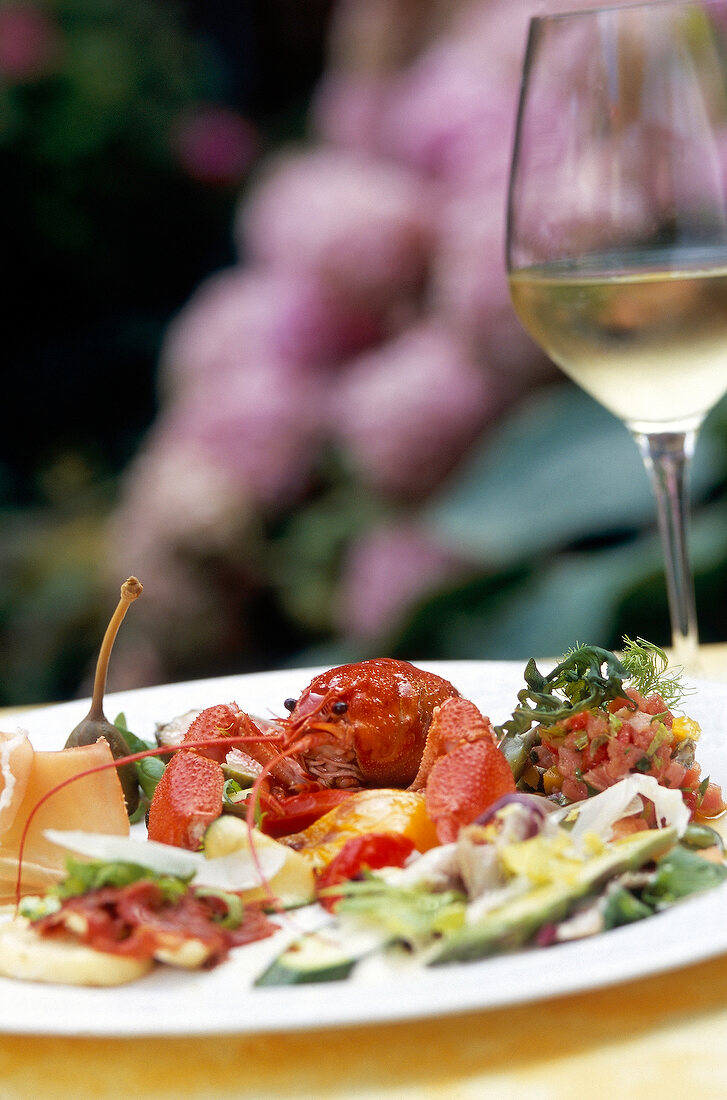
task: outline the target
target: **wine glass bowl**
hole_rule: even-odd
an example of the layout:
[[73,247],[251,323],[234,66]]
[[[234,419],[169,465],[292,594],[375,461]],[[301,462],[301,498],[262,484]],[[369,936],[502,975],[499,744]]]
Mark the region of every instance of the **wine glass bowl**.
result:
[[727,390],[727,2],[656,2],[535,18],[531,22],[524,67],[508,198],[507,263],[512,301],[525,328],[565,373],[627,424],[639,446],[654,487],[664,548],[673,645],[686,668],[696,664],[697,633],[693,583],[686,538],[688,474],[697,434],[705,416]]

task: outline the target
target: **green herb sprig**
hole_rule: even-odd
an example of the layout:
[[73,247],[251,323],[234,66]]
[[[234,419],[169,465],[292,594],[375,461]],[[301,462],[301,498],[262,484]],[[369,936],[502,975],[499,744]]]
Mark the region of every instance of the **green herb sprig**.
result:
[[646,697],[656,692],[663,698],[667,708],[672,709],[684,698],[687,692],[683,682],[683,670],[679,667],[670,667],[666,653],[660,647],[639,637],[635,641],[625,636],[621,661],[626,671],[629,684]]

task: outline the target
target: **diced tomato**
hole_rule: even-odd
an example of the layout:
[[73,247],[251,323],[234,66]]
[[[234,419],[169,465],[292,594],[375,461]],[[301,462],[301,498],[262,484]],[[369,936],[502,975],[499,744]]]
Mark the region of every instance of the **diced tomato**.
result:
[[[372,870],[389,866],[401,867],[414,849],[414,844],[409,838],[400,834],[385,834],[371,833],[349,839],[340,851],[322,872],[317,875],[316,886],[318,891],[336,885],[354,878],[365,869]],[[326,908],[332,909],[340,899],[340,895],[329,895],[319,899]]]
[[664,769],[658,780],[662,785],[673,788],[679,788],[683,786],[686,769],[675,760],[671,760]]
[[612,827],[612,838],[618,839],[649,828],[650,824],[644,815],[633,815],[628,817],[622,818],[615,822]]
[[563,795],[568,801],[573,802],[580,801],[588,797],[589,791],[585,782],[571,778],[565,778],[561,787],[561,791]]
[[686,771],[680,784],[684,801],[693,814],[701,818],[712,818],[719,817],[727,808],[720,786],[712,782],[707,782],[702,791],[701,767],[696,763]]
[[558,756],[558,770],[564,777],[570,779],[578,779],[582,766],[583,761],[581,752],[569,745],[564,744],[561,749]]
[[707,787],[700,793],[701,777],[697,764],[688,770],[673,755],[676,741],[673,732],[673,718],[660,694],[654,693],[646,697],[628,688],[627,697],[612,701],[606,710],[597,709],[580,711],[542,732],[540,744],[534,752],[534,761],[541,774],[543,789],[552,794],[546,786],[546,776],[557,775],[563,779],[559,784],[561,795],[569,801],[577,801],[609,787],[631,773],[651,775],[664,786],[682,790],[685,802],[692,812],[705,817],[717,816],[727,809],[720,790]]
[[704,792],[698,800],[697,807],[697,815],[701,818],[714,818],[720,816],[727,808],[723,799],[722,792],[720,786],[712,782],[708,782]]

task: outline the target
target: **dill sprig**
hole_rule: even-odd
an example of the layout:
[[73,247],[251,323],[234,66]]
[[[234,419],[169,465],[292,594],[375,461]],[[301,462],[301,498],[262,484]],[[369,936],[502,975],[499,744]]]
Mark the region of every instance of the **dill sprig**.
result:
[[624,648],[621,654],[621,662],[626,670],[629,684],[645,696],[655,693],[661,695],[666,705],[670,710],[685,697],[687,691],[683,683],[683,669],[677,666],[670,667],[667,655],[660,647],[640,637],[634,640],[624,635]]

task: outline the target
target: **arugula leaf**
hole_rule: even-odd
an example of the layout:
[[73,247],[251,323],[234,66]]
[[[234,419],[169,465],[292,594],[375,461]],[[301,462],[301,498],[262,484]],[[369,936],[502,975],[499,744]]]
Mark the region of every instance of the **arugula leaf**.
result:
[[[139,785],[146,799],[141,801],[137,810],[129,819],[132,824],[142,820],[166,765],[162,757],[148,757],[135,762],[135,768]],[[121,712],[116,717],[113,724],[122,733],[131,753],[143,752],[158,746],[153,743],[142,740],[128,728],[125,714]]]
[[49,888],[48,894],[63,899],[84,894],[107,886],[122,887],[143,879],[152,880],[159,886],[166,900],[172,903],[176,902],[186,891],[191,876],[184,878],[168,875],[161,875],[139,865],[125,862],[108,862],[97,860],[86,862],[69,857],[66,863],[67,875],[65,879]]
[[613,652],[595,646],[579,645],[567,653],[548,675],[541,675],[533,658],[528,662],[524,674],[526,685],[518,694],[519,705],[514,710],[511,719],[496,728],[500,736],[512,737],[524,735],[533,724],[552,725],[580,711],[600,706],[624,694],[624,683],[627,678],[627,669]]
[[605,929],[609,929],[640,920],[653,915],[653,909],[631,891],[623,886],[619,886],[607,894],[607,898],[603,916]]
[[148,757],[136,762],[136,770],[139,784],[147,800],[151,801],[153,797],[156,787],[164,772],[166,765],[159,757]]
[[577,645],[568,651],[549,674],[542,676],[533,658],[526,665],[524,676],[526,687],[518,693],[519,706],[513,711],[512,718],[497,728],[504,736],[524,734],[534,723],[549,725],[562,720],[581,710],[600,707],[623,694],[625,685],[629,684],[645,696],[658,691],[669,709],[685,695],[681,669],[668,669],[668,657],[661,648],[641,638],[635,641],[624,636],[624,650],[621,656],[596,646]]
[[154,743],[144,741],[131,731],[128,727],[125,714],[122,712],[115,717],[113,724],[122,734],[129,748],[132,753],[145,751],[156,747]]

